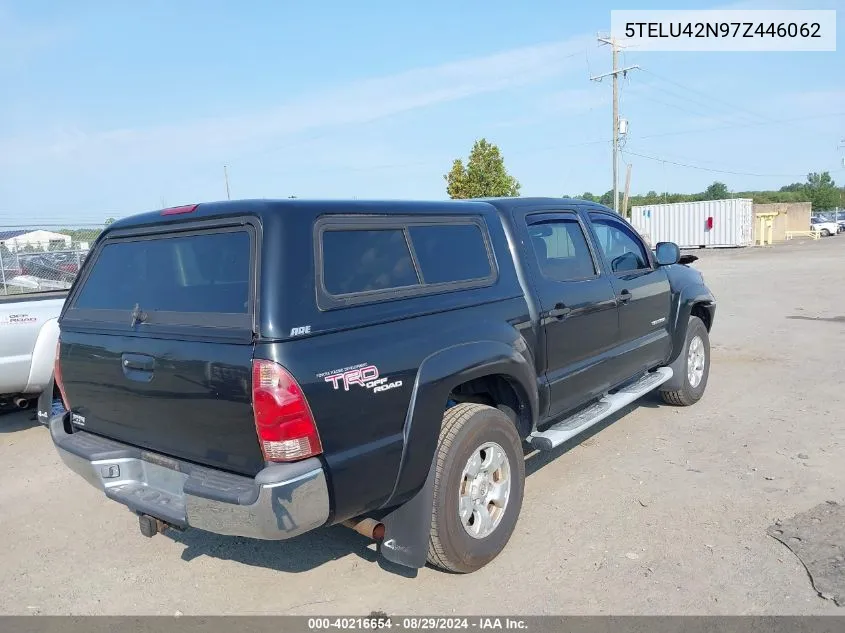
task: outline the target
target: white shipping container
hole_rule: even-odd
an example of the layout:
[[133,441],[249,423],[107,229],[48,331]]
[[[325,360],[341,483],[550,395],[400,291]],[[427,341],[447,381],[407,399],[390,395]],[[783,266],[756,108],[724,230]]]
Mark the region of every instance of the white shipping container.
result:
[[708,201],[662,204],[632,207],[631,223],[644,236],[648,238],[652,245],[661,242],[674,242],[681,248],[752,246],[753,242],[753,203],[751,199],[729,199]]

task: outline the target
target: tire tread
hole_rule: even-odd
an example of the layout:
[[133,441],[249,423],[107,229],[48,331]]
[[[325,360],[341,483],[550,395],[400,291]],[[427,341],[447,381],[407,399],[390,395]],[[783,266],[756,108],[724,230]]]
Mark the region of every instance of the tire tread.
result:
[[[676,406],[691,406],[699,400],[690,394],[689,384],[686,377],[684,377],[684,384],[680,389],[674,390],[660,390],[661,397],[665,403]],[[701,329],[706,338],[708,334],[707,328],[702,320],[696,316],[690,316],[687,328],[688,333],[696,329]],[[686,354],[689,334],[686,335],[684,343],[684,354]],[[711,362],[708,356],[707,363]],[[686,364],[683,369],[686,371]]]
[[673,391],[661,391],[661,398],[668,404],[679,406],[688,406],[692,404],[691,402],[687,402],[683,390],[677,390]]
[[[472,403],[461,403],[449,409],[444,414],[436,458],[434,492],[436,497],[442,483],[442,479],[445,463],[445,459],[449,452],[456,436],[465,423],[478,412],[489,408],[484,405]],[[442,544],[436,519],[436,507],[433,506],[427,559],[431,564],[446,570],[454,572],[459,570],[458,566],[449,559]]]

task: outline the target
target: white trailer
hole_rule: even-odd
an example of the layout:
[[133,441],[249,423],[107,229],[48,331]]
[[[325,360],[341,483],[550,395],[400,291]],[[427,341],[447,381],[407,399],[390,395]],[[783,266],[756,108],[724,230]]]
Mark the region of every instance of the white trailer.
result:
[[660,242],[675,242],[680,248],[721,247],[740,247],[753,245],[753,200],[745,198],[721,200],[662,204],[632,207],[631,222],[640,233],[653,244]]

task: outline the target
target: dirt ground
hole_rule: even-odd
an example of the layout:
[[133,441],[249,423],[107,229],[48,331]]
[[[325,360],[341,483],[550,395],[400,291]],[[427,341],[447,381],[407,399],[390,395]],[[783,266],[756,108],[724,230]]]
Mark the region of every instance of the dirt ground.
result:
[[196,532],[144,539],[131,512],[110,501],[60,464],[46,431],[21,412],[0,417],[0,614],[366,614],[376,609],[392,614],[842,614],[842,610],[816,594],[802,565],[792,553],[764,532],[770,524],[828,500],[845,501],[845,391],[842,386],[845,345],[845,295],[839,285],[845,271],[845,236],[768,248],[702,252],[694,265],[703,271],[719,302],[712,338],[712,368],[706,397],[693,408],[673,408],[650,396],[593,432],[552,453],[529,456],[525,503],[515,534],[503,554],[483,570],[468,576],[450,575],[426,567],[413,579],[380,569],[371,544],[343,527],[321,530],[284,544],[229,538]]

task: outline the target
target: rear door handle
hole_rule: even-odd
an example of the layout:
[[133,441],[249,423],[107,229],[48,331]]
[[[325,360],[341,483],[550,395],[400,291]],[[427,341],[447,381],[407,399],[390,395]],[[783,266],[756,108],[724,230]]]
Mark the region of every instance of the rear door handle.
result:
[[555,304],[553,309],[548,311],[547,315],[551,318],[555,318],[561,320],[567,317],[571,312],[571,308],[567,307],[564,303],[560,302]]
[[149,372],[153,371],[155,362],[153,357],[137,354],[122,354],[121,364],[125,370],[147,371]]
[[622,304],[626,304],[631,300],[632,296],[631,292],[626,289],[620,292],[619,296],[619,300]]

